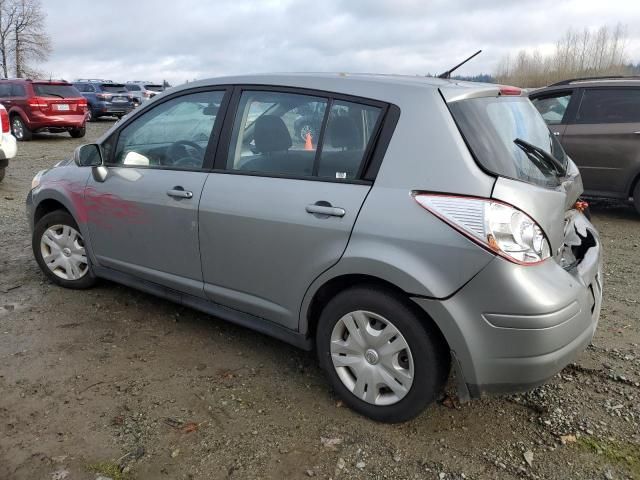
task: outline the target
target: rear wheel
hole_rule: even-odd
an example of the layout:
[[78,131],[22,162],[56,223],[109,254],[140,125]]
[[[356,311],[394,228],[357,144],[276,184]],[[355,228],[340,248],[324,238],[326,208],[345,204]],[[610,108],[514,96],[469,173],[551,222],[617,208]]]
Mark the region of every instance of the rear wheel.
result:
[[93,274],[90,261],[85,249],[84,241],[76,222],[68,212],[58,210],[45,215],[35,225],[32,241],[32,247],[37,262],[47,277],[55,283],[66,288],[83,289],[93,286],[96,280]]
[[449,373],[449,354],[445,342],[435,327],[419,315],[407,300],[392,292],[374,287],[361,286],[345,290],[329,301],[321,313],[316,334],[317,350],[319,361],[336,393],[354,410],[375,420],[387,422],[400,422],[408,420],[416,416],[441,393]]
[[28,141],[32,139],[32,134],[31,130],[27,127],[19,115],[15,115],[12,119],[11,123],[11,127],[12,133],[18,141]]
[[633,202],[637,213],[640,214],[640,180],[638,180],[634,189],[633,194]]
[[87,110],[86,120],[89,122],[93,122],[96,121],[97,117],[95,117],[94,113],[91,107],[89,106]]
[[6,167],[2,167],[1,169],[0,167],[0,182],[4,179],[6,170]]
[[79,128],[75,128],[70,130],[69,132],[71,137],[74,138],[81,138],[85,136],[86,132],[86,127],[83,127]]

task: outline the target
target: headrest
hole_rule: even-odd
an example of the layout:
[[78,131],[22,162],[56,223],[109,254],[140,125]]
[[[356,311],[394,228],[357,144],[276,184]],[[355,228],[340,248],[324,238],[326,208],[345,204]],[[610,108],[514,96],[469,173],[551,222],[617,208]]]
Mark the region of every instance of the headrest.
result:
[[335,148],[356,148],[362,145],[359,141],[359,134],[355,122],[350,117],[344,116],[337,116],[329,119],[327,130],[327,135],[331,146]]
[[287,128],[282,118],[272,115],[262,115],[256,120],[254,133],[255,147],[258,153],[266,153],[280,151],[287,151],[292,145],[291,137]]

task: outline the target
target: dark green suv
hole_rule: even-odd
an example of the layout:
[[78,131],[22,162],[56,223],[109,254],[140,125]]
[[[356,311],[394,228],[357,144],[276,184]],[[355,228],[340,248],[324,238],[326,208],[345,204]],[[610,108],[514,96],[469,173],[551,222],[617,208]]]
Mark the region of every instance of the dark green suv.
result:
[[626,200],[632,199],[636,210],[640,212],[640,77],[600,77],[566,80],[532,92],[528,95],[553,132],[560,140],[563,147],[581,171],[586,196],[614,198]]

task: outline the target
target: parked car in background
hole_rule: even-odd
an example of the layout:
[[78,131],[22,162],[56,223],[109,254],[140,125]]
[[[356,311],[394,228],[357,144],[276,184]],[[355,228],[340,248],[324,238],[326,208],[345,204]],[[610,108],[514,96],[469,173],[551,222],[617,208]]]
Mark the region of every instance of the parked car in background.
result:
[[8,113],[5,107],[0,104],[0,182],[4,179],[9,160],[15,156],[17,152],[17,145],[15,137],[14,138],[10,131],[10,122]]
[[12,133],[18,141],[26,141],[31,140],[33,134],[40,132],[58,133],[67,132],[74,138],[79,138],[85,136],[85,129],[87,106],[87,101],[73,85],[65,81],[18,79],[2,79],[0,83],[0,101],[8,111]]
[[535,91],[528,95],[550,128],[581,171],[586,196],[614,198],[626,200],[631,199],[636,209],[640,214],[640,77],[598,77],[566,80]]
[[[602,294],[601,247],[597,231],[575,204],[583,190],[579,172],[526,96],[517,88],[420,77],[331,74],[283,74],[230,77],[190,83],[142,106],[103,136],[100,143],[79,147],[72,158],[36,175],[26,201],[36,262],[51,281],[68,288],[89,288],[98,276],[159,295],[315,351],[334,391],[355,410],[380,421],[406,421],[439,396],[453,365],[461,398],[531,389],[554,376],[590,343],[598,323]],[[318,108],[326,110],[316,141],[302,140],[293,126],[301,111]]]
[[142,81],[129,81],[125,82],[125,86],[130,93],[134,95],[139,99],[139,103],[141,103],[152,98],[158,94],[163,92],[164,88],[162,84],[157,84],[152,82]]
[[129,113],[134,107],[133,101],[124,85],[104,80],[91,80],[89,81],[77,81],[73,84],[87,100],[88,104],[88,110],[87,117],[88,121],[93,121],[104,116],[113,116],[120,118]]

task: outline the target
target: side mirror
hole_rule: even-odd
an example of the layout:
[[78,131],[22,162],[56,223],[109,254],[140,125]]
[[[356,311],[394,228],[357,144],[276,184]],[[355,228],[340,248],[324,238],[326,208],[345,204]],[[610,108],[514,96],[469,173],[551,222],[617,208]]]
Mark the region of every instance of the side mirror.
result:
[[74,151],[73,158],[75,163],[79,166],[87,166],[96,167],[102,165],[103,161],[101,147],[97,144],[87,144],[79,147]]

